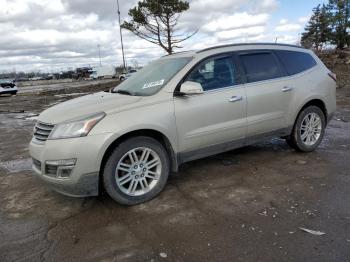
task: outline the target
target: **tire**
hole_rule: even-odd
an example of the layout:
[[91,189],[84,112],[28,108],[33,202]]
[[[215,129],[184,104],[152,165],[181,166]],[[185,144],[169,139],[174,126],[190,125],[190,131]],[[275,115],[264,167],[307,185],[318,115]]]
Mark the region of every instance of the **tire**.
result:
[[[153,138],[140,136],[128,139],[117,146],[109,157],[104,167],[103,176],[103,182],[104,188],[111,198],[117,202],[124,205],[136,205],[150,200],[157,196],[165,187],[169,174],[169,157],[163,145]],[[132,162],[130,155],[135,159],[135,152],[138,161]],[[154,165],[159,162],[160,164]]]
[[299,114],[295,122],[292,132],[290,136],[287,140],[288,145],[298,151],[303,152],[310,152],[315,150],[319,145],[322,141],[325,132],[326,124],[326,120],[325,116],[323,112],[319,107],[315,106],[310,106],[303,109]]
[[17,91],[13,92],[12,91],[11,95],[16,95],[17,93]]
[[125,77],[119,77],[121,78],[118,80],[123,81],[125,80]]

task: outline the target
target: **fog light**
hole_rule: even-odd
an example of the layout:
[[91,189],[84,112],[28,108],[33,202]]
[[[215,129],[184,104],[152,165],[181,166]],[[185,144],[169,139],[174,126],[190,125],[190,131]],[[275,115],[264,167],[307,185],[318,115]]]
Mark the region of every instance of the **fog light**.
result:
[[71,175],[72,169],[75,167],[73,166],[61,166],[63,167],[59,167],[57,173],[57,177],[62,178],[67,178]]
[[68,159],[64,160],[50,160],[45,162],[46,166],[45,171],[46,169],[46,175],[53,176],[59,178],[66,178],[70,177],[71,174],[76,162],[76,159]]

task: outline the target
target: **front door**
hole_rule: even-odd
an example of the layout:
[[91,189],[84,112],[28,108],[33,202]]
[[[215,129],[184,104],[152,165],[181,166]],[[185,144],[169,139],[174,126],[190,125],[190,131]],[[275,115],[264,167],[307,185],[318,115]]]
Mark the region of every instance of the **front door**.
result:
[[186,155],[186,160],[202,157],[231,148],[234,140],[237,146],[243,145],[245,136],[246,126],[246,99],[245,88],[241,85],[237,85],[237,71],[231,55],[227,55],[207,59],[196,66],[190,73],[184,81],[192,81],[200,83],[204,90],[203,94],[183,96],[174,98],[176,122],[178,135],[179,150]]

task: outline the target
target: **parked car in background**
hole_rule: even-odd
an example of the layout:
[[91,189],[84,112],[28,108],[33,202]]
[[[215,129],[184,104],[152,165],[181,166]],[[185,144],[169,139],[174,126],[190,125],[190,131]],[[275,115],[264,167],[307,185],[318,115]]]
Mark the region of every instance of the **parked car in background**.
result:
[[119,78],[120,81],[123,81],[131,76],[138,71],[135,69],[130,69],[128,72],[120,75]]
[[5,94],[7,94],[16,95],[18,91],[17,87],[14,82],[14,80],[10,79],[0,79],[0,95]]
[[176,172],[182,163],[212,155],[275,137],[284,138],[291,147],[301,152],[309,152],[315,150],[322,141],[326,127],[336,109],[336,77],[312,51],[296,46],[277,44],[237,44],[235,45],[219,46],[197,51],[184,52],[163,57],[149,64],[132,77],[118,85],[112,92],[92,94],[65,102],[48,109],[40,114],[29,149],[33,162],[33,168],[40,177],[58,191],[71,196],[81,196],[98,195],[101,185],[113,199],[121,204],[132,205],[147,201],[158,195],[165,187],[170,171]]
[[29,79],[31,81],[35,81],[44,80],[46,79],[42,76],[37,76],[33,77]]
[[100,79],[115,78],[116,74],[116,68],[113,66],[97,66],[99,67],[94,67],[92,68],[92,72],[90,76],[93,79]]

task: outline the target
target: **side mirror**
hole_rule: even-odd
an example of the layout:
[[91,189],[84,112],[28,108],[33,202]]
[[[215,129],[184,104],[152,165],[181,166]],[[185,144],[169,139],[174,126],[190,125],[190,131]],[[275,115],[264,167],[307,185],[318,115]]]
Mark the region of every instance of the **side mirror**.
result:
[[183,82],[180,88],[180,94],[187,95],[201,94],[203,93],[203,89],[200,83],[189,81]]

